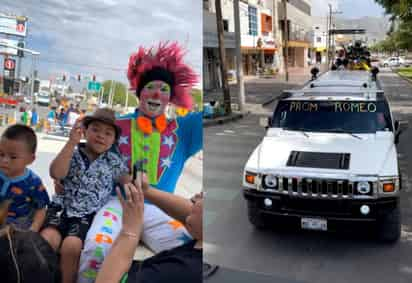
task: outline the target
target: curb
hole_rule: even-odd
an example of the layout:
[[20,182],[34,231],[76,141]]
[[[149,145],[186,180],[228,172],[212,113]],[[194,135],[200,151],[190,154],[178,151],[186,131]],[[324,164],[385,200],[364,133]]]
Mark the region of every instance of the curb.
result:
[[397,72],[395,72],[398,76],[407,82],[412,85],[412,79],[402,75]]
[[229,116],[225,117],[220,117],[215,119],[207,120],[204,119],[203,122],[203,128],[216,125],[220,125],[231,122],[236,121],[243,118],[249,114],[250,114],[250,111],[249,111],[245,113],[233,113]]

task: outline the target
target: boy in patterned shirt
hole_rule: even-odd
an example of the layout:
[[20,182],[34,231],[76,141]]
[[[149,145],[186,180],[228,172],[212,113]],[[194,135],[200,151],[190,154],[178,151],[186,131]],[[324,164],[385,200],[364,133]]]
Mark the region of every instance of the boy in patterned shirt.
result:
[[[115,149],[115,145],[120,135],[120,130],[115,123],[115,113],[109,109],[99,109],[91,116],[86,116],[82,121],[78,121],[71,131],[68,141],[52,163],[50,167],[50,174],[53,179],[60,180],[63,186],[63,192],[54,199],[54,203],[61,203],[64,211],[50,210],[46,219],[45,227],[41,232],[42,236],[47,240],[56,251],[60,248],[61,259],[60,263],[64,282],[75,282],[80,255],[86,235],[96,212],[109,200],[112,190],[117,182],[124,183],[129,182],[128,168],[121,156]],[[84,131],[86,144],[80,143]]]
[[43,224],[46,213],[46,207],[50,201],[47,192],[40,179],[34,172],[27,168],[35,159],[35,155],[37,144],[37,138],[35,133],[30,127],[23,125],[14,125],[7,128],[0,138],[0,201],[9,204],[6,223],[11,224],[18,228],[38,232]]

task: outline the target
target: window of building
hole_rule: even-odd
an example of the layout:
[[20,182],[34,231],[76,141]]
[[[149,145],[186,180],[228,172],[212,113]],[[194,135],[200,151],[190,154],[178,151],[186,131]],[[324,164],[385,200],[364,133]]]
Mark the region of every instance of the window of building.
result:
[[317,37],[316,41],[319,43],[323,40],[322,39],[321,37]]
[[248,9],[249,28],[249,35],[253,35],[256,36],[258,35],[257,18],[257,10],[255,7],[249,6]]
[[272,30],[272,17],[268,15],[262,14],[261,15],[261,25],[262,33],[270,33]]
[[223,27],[224,31],[228,32],[229,30],[229,23],[227,19],[223,19]]

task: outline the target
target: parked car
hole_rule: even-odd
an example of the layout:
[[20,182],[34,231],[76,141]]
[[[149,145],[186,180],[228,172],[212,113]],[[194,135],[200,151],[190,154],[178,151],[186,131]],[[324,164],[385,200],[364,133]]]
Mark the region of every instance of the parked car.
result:
[[389,57],[381,62],[381,66],[386,67],[397,67],[404,66],[405,64],[405,60],[401,57]]

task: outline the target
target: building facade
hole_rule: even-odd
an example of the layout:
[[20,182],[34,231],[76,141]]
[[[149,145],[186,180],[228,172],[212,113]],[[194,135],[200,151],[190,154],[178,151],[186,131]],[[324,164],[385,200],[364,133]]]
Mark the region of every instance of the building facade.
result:
[[244,74],[249,75],[254,75],[259,71],[275,68],[279,68],[279,61],[278,50],[281,44],[276,40],[275,33],[276,29],[275,28],[276,19],[274,16],[274,0],[255,0],[243,1],[243,0],[239,2],[240,14],[241,42],[242,61]]
[[[206,90],[221,88],[222,84],[222,77],[220,69],[219,49],[216,16],[215,2],[212,0],[204,0],[203,3],[203,88]],[[223,15],[224,33],[224,43],[226,55],[226,62],[228,65],[228,69],[235,69],[235,42],[234,23],[228,19],[228,15]],[[229,1],[225,0],[222,3],[222,10],[228,10]],[[233,4],[231,9],[233,10]],[[233,12],[232,13],[232,19],[233,17]]]
[[313,40],[312,57],[312,64],[323,64],[327,63],[327,51],[328,43],[327,18],[325,17],[318,17],[313,19],[313,35],[312,42]]
[[[244,75],[255,75],[263,71],[283,72],[284,67],[284,41],[285,37],[284,26],[284,17],[285,13],[284,0],[239,0],[242,63]],[[288,47],[288,67],[306,67],[311,58],[312,34],[311,0],[287,0]],[[207,90],[221,87],[221,79],[216,22],[216,15],[215,0],[203,0],[203,87]],[[230,74],[235,74],[235,58],[236,54],[235,23],[233,0],[221,0],[224,31],[224,40],[227,66]]]
[[[288,0],[286,6],[287,4],[286,12],[287,16],[288,44],[288,67],[307,67],[311,59],[312,33],[311,0]],[[278,11],[278,16],[279,24],[278,29],[283,42],[286,37],[284,31],[285,23],[284,19],[285,15],[284,0],[276,0],[276,4]],[[285,52],[283,45],[282,54]]]

